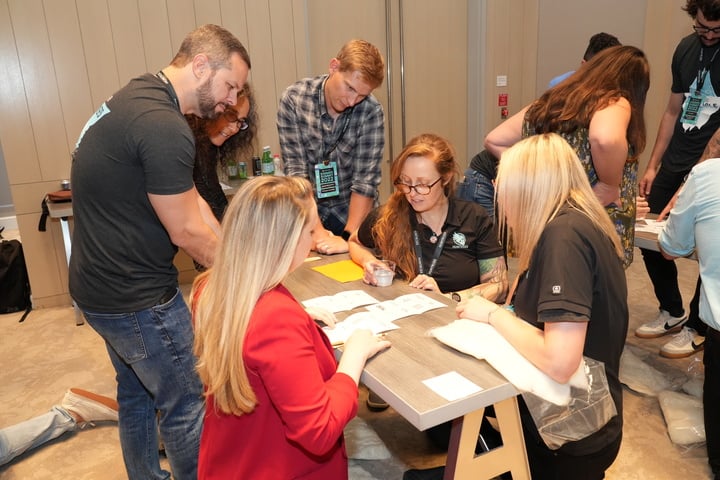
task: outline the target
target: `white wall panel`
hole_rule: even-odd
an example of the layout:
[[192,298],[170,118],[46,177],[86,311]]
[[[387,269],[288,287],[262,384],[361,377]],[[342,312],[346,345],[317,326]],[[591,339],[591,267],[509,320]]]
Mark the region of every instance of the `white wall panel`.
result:
[[108,0],[108,4],[113,42],[115,50],[119,81],[120,86],[125,84],[140,73],[148,70],[143,42],[142,30],[139,11],[137,2],[129,2],[125,0]]
[[3,154],[10,184],[37,181],[40,177],[40,167],[31,126],[28,108],[23,75],[21,70],[20,63],[9,5],[7,0],[1,0],[0,5],[0,111],[4,112],[0,117],[0,143],[3,149]]
[[83,52],[86,62],[93,105],[96,108],[120,87],[119,75],[117,66],[116,55],[107,3],[93,0],[76,0],[81,33],[83,41]]
[[[59,155],[65,155],[67,151],[67,141],[62,121],[63,117],[59,98],[57,80],[53,64],[52,52],[42,3],[37,1],[21,3],[10,2],[10,10],[23,80],[25,99],[30,117],[30,127],[35,145],[40,171],[40,177],[33,180],[48,179],[58,179],[67,174],[67,164],[56,161]],[[36,159],[27,158],[28,163]],[[22,95],[22,91],[13,93]]]
[[[146,66],[146,71],[154,73],[169,64],[175,52],[171,41],[170,28],[166,3],[164,0],[147,0],[138,2],[143,45],[144,49]],[[139,71],[135,75],[145,72]]]
[[44,3],[49,40],[52,50],[53,65],[56,73],[57,90],[59,95],[62,112],[61,123],[54,118],[49,119],[53,123],[64,129],[67,143],[65,150],[56,151],[54,161],[60,169],[58,178],[69,178],[70,164],[70,153],[74,148],[80,131],[95,108],[90,93],[89,80],[84,57],[77,54],[84,49],[74,0],[58,0]]

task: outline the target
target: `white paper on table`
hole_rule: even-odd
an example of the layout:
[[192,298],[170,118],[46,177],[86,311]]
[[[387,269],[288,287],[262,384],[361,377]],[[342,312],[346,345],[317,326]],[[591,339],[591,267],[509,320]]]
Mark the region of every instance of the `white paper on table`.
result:
[[336,323],[334,328],[326,327],[322,328],[330,340],[332,345],[339,345],[344,343],[355,330],[360,329],[368,329],[375,335],[392,330],[400,328],[383,316],[365,311],[353,314],[349,316],[342,321]]
[[414,293],[400,296],[394,299],[367,306],[366,309],[371,312],[382,315],[386,318],[390,318],[393,321],[407,316],[420,314],[434,309],[446,307],[447,305],[431,298],[423,293]]
[[220,182],[221,187],[223,191],[226,191],[232,189],[232,187],[222,182]]
[[307,307],[316,307],[325,309],[333,313],[347,310],[351,310],[357,307],[365,305],[378,303],[378,300],[362,290],[348,290],[329,296],[316,297],[303,301],[302,304]]
[[484,390],[481,387],[475,384],[455,371],[452,371],[445,374],[422,381],[428,387],[436,393],[449,401],[453,401]]
[[656,234],[660,233],[666,223],[666,220],[658,221],[651,219],[647,218],[636,222],[635,227],[635,231],[646,232]]

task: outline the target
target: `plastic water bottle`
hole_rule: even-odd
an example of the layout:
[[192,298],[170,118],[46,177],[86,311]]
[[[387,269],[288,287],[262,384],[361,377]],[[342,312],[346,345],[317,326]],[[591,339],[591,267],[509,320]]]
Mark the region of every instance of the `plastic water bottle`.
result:
[[274,170],[274,175],[279,176],[284,176],[284,167],[283,163],[279,154],[274,154],[273,156]]

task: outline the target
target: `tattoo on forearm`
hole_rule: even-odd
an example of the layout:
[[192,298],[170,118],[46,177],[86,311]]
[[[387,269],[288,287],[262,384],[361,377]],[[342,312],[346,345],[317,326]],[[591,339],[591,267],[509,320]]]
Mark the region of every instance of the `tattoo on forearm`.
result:
[[481,283],[498,283],[507,282],[507,267],[503,256],[489,259],[479,260],[480,278]]
[[477,293],[488,299],[498,302],[504,300],[508,290],[507,267],[504,257],[497,257],[491,259],[479,260],[480,273],[480,284]]
[[699,163],[705,160],[712,158],[720,158],[720,129],[716,131],[708,142],[705,149],[698,162]]

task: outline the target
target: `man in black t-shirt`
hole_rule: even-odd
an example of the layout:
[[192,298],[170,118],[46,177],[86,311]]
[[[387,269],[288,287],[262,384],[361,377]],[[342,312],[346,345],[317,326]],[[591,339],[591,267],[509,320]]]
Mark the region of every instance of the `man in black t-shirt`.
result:
[[129,479],[168,478],[170,474],[160,469],[157,430],[158,422],[174,479],[196,479],[197,462],[204,411],[202,385],[196,372],[190,312],[179,291],[173,259],[179,246],[202,265],[212,265],[219,227],[208,206],[195,191],[192,174],[195,152],[194,137],[183,115],[187,113],[210,119],[236,103],[238,90],[245,84],[251,63],[245,48],[229,31],[214,25],[205,25],[188,34],[171,64],[156,74],[146,74],[132,80],[101,105],[82,130],[73,156],[72,171],[74,224],[73,248],[69,269],[70,292],[91,327],[102,336],[117,374],[120,442]]
[[[688,0],[685,9],[694,21],[694,33],[682,39],[674,53],[671,66],[673,79],[670,98],[659,127],[657,137],[645,173],[640,182],[640,196],[646,196],[651,213],[660,213],[671,199],[692,167],[696,164],[710,138],[720,126],[720,22],[720,0]],[[653,285],[660,309],[657,318],[638,327],[634,333],[640,338],[655,338],[671,333],[680,332],[661,348],[660,354],[669,358],[683,358],[703,349],[705,326],[698,316],[699,278],[694,297],[691,301],[689,316],[685,312],[677,280],[677,270],[674,261],[664,259],[659,252],[641,249],[645,265]]]

